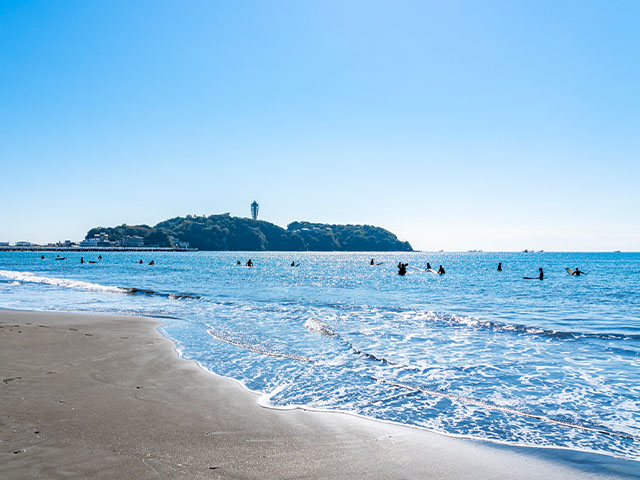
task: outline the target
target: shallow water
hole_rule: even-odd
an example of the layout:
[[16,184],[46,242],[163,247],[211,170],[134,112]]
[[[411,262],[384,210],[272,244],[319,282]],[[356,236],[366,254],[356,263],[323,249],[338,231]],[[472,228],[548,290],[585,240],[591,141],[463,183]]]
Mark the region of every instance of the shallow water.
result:
[[[371,253],[249,253],[227,252],[170,253],[103,253],[100,263],[80,265],[80,256],[96,261],[97,253],[60,253],[70,260],[54,261],[55,253],[23,252],[0,252],[0,306],[5,308],[155,315],[165,317],[164,333],[175,340],[181,355],[216,373],[236,379],[249,388],[263,393],[262,404],[284,408],[303,406],[316,409],[340,410],[446,433],[524,445],[571,448],[640,460],[640,253],[432,253],[372,254],[381,266],[370,266]],[[435,269],[441,263],[448,272],[443,277],[423,271],[428,260]],[[399,277],[395,267],[399,260],[409,262],[409,275]],[[572,278],[564,268],[577,266],[589,274]],[[545,280],[523,280],[522,276],[536,276],[538,267],[544,267]],[[252,257],[254,268],[235,264]],[[502,261],[504,272],[496,272],[497,262]],[[294,258],[301,266],[289,267]]]

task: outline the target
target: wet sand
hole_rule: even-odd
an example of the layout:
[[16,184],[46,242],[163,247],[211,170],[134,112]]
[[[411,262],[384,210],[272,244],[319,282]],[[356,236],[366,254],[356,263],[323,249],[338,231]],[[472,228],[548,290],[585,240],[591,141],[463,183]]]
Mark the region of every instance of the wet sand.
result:
[[0,479],[49,478],[85,478],[366,479],[434,478],[441,479],[529,479],[628,478],[640,475],[640,463],[562,450],[516,448],[443,436],[416,429],[377,422],[343,414],[311,412],[299,410],[281,411],[262,408],[257,403],[258,397],[232,381],[209,374],[191,362],[178,359],[172,342],[157,332],[158,321],[146,318],[54,313],[0,311]]

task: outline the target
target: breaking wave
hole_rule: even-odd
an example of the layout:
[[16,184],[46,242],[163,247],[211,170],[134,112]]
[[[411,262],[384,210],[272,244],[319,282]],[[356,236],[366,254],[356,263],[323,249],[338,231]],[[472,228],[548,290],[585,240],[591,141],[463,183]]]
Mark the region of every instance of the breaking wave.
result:
[[52,277],[39,276],[30,272],[22,272],[16,271],[0,270],[0,276],[4,277],[17,282],[42,284],[77,290],[116,293],[121,293],[133,295],[143,295],[156,296],[173,299],[202,299],[203,297],[197,295],[159,292],[154,290],[134,287],[121,287],[99,284],[77,280]]
[[69,279],[50,277],[39,276],[29,272],[25,272],[0,270],[0,276],[24,283],[36,283],[78,290],[107,292],[116,293],[127,293],[127,289],[114,286],[109,286],[82,281]]

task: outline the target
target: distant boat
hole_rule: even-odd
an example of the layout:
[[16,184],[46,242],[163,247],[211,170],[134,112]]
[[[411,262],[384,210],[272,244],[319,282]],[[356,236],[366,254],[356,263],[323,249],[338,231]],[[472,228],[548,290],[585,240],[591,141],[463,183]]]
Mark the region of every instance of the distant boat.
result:
[[612,253],[621,253],[621,251],[619,250],[617,250]]

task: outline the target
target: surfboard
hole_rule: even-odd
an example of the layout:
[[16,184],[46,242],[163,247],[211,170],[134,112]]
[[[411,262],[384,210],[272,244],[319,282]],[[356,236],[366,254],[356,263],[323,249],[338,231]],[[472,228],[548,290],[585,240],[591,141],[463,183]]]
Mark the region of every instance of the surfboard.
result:
[[423,272],[424,270],[420,268],[412,266],[409,267],[412,268],[418,271],[419,271]]
[[575,276],[575,271],[569,268],[566,268],[566,270],[568,273],[568,274],[573,276],[574,274]]
[[435,274],[437,275],[438,273],[436,270],[432,269],[428,269],[426,270],[428,273]]

